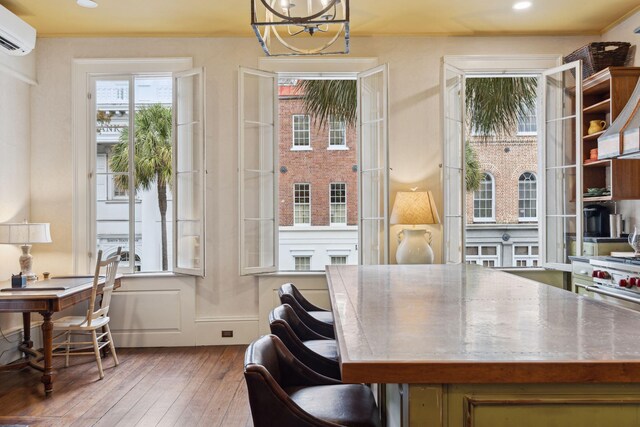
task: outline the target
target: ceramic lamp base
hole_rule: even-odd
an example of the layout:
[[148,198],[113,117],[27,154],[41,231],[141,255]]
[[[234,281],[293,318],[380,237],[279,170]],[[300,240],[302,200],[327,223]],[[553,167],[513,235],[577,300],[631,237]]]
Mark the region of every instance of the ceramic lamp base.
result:
[[31,245],[21,245],[22,254],[19,259],[21,270],[22,276],[26,277],[26,280],[31,281],[37,280],[37,276],[32,271],[32,262],[33,258],[30,253]]
[[[434,260],[434,254],[432,249],[429,244],[431,236],[425,229],[403,229],[398,235],[398,239],[399,243],[396,254],[396,260],[397,264],[432,264]],[[426,239],[428,235],[429,240]]]

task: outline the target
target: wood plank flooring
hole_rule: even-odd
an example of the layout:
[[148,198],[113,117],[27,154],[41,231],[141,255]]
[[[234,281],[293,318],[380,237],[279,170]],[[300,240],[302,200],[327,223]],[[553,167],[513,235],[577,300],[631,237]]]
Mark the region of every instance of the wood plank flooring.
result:
[[0,425],[19,424],[34,426],[109,426],[204,426],[253,427],[242,369],[245,346],[218,346],[212,347],[118,349],[120,365],[114,368],[111,357],[104,358],[105,378],[98,381],[97,366],[92,356],[71,358],[71,367],[64,368],[64,358],[56,358],[54,362],[58,373],[52,397],[45,398],[39,372],[30,369],[14,372],[0,372]]

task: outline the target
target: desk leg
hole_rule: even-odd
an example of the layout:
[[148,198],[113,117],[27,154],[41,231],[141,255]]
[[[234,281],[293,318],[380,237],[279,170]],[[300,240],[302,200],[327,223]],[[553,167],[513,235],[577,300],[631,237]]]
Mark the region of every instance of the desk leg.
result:
[[54,372],[52,366],[53,331],[52,312],[43,312],[42,314],[44,321],[42,325],[43,352],[44,354],[44,371],[40,381],[44,384],[45,391],[45,395],[50,395],[53,390]]
[[[31,339],[30,333],[31,327],[31,312],[23,312],[23,340],[22,345],[27,348],[33,348],[33,343]],[[25,356],[26,358],[26,353]]]

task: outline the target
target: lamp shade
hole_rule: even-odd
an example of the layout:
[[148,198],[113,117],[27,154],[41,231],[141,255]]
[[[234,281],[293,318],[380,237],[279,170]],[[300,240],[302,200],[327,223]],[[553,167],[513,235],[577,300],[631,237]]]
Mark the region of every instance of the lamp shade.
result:
[[390,220],[391,224],[404,224],[408,225],[427,224],[439,224],[440,221],[436,206],[431,191],[424,192],[397,192]]
[[0,225],[0,244],[22,244],[45,243],[51,243],[50,228],[50,223],[5,223]]

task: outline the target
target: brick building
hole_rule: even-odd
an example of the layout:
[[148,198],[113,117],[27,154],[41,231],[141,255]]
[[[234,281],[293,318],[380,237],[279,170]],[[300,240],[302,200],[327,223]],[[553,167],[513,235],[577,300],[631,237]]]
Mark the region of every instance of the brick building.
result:
[[331,119],[321,127],[312,116],[307,115],[300,94],[296,90],[295,81],[285,81],[279,88],[279,180],[280,270],[323,270],[326,264],[357,263],[357,172],[355,167],[357,163],[357,134],[354,126],[345,126],[344,122]]
[[477,157],[484,176],[479,191],[466,193],[466,262],[498,267],[534,267],[538,265],[538,240],[537,163],[538,151],[535,114],[520,119],[517,128],[509,135],[487,138],[471,136],[469,142]]

